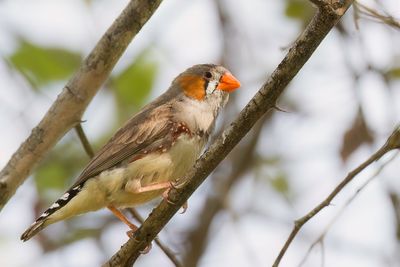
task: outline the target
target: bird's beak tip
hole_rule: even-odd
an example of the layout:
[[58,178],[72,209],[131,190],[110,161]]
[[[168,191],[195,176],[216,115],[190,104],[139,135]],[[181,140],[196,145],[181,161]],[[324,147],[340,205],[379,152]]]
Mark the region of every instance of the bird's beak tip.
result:
[[241,86],[241,85],[240,81],[229,72],[227,72],[223,74],[220,80],[219,84],[217,88],[218,89],[228,92],[231,92],[235,90]]

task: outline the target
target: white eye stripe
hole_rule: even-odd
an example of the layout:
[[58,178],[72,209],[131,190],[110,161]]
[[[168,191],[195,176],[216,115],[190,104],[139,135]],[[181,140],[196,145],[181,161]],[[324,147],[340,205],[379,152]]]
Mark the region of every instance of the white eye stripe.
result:
[[218,84],[218,82],[214,80],[211,80],[210,82],[209,80],[206,90],[207,95],[212,94],[215,90]]

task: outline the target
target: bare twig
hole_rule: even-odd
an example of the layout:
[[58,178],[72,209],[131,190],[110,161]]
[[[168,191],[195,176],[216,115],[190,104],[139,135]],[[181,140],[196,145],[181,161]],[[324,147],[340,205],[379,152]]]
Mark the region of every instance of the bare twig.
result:
[[146,1],[132,0],[99,41],[96,46],[82,63],[79,69],[76,73],[69,81],[61,93],[38,125],[32,131],[30,135],[14,154],[7,164],[0,173],[0,210],[2,209],[18,188],[26,179],[34,167],[65,133],[80,122],[81,116],[89,103],[98,90],[100,86],[106,79],[114,66],[132,39],[139,31],[155,11],[162,0],[150,0]]
[[400,241],[400,198],[398,194],[392,189],[389,189],[388,192],[393,209],[395,218],[396,235],[397,241]]
[[106,263],[102,266],[131,266],[139,256],[141,251],[147,246],[180,208],[189,197],[215,168],[227,155],[240,140],[245,136],[258,119],[268,111],[275,107],[277,99],[283,92],[287,85],[304,65],[321,42],[338,21],[353,1],[348,0],[343,7],[334,11],[331,9],[318,9],[315,15],[303,33],[301,34],[277,68],[255,96],[251,100],[241,112],[237,118],[224,132],[208,149],[201,157],[187,174],[185,178],[185,184],[177,186],[175,189],[171,189],[168,196],[170,201],[163,201],[156,207],[131,239],[130,238],[113,257]]
[[392,16],[390,15],[385,15],[378,12],[378,11],[371,8],[363,4],[356,0],[355,4],[356,5],[358,14],[364,15],[367,18],[383,23],[392,27],[399,30],[400,28],[400,22]]
[[94,156],[94,152],[83,129],[81,123],[80,123],[75,126],[75,129],[83,147],[85,151],[89,157],[89,158],[93,158]]
[[278,266],[283,256],[301,228],[306,223],[317,214],[324,208],[327,207],[340,191],[357,175],[361,172],[367,167],[374,162],[380,159],[384,155],[391,150],[400,148],[400,127],[395,129],[387,141],[379,150],[369,157],[366,161],[361,164],[347,175],[334,189],[325,199],[309,212],[305,215],[299,219],[294,222],[294,226],[289,236],[273,264],[274,267]]
[[[170,249],[157,237],[154,240],[155,242],[158,246],[167,256],[173,263],[176,267],[183,267],[183,266],[178,259],[177,259],[175,255],[176,253],[174,252]],[[144,220],[144,218],[138,213],[136,209],[132,208],[127,208],[127,209],[132,216],[136,220],[141,224],[143,224]]]
[[363,191],[374,179],[378,177],[378,176],[386,166],[392,162],[400,153],[398,150],[393,156],[379,167],[372,176],[365,181],[355,192],[352,196],[348,199],[340,210],[328,224],[323,231],[315,240],[310,246],[307,252],[300,263],[299,266],[300,267],[305,263],[308,257],[313,249],[317,244],[322,243],[328,232],[331,228],[333,224],[337,221],[349,205],[354,201],[361,191]]

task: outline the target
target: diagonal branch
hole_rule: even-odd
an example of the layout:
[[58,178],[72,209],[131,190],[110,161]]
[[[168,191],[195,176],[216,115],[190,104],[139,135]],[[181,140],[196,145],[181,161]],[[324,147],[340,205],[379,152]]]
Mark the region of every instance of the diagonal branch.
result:
[[[168,247],[157,237],[154,240],[157,245],[171,261],[175,266],[176,267],[181,267],[183,266],[177,258],[174,252]],[[144,220],[140,214],[138,213],[136,209],[132,208],[127,208],[127,209],[136,220],[141,224],[143,224]]]
[[224,201],[228,196],[234,186],[243,178],[243,174],[252,166],[256,147],[265,121],[269,119],[272,116],[264,116],[254,127],[247,143],[242,146],[236,146],[234,153],[230,155],[232,168],[228,177],[224,181],[222,177],[215,177],[217,181],[223,180],[216,194],[209,195],[208,197],[203,205],[203,209],[199,214],[197,221],[199,222],[188,233],[185,241],[187,250],[183,258],[183,262],[184,266],[197,266],[200,259],[203,254],[207,244],[211,224],[216,215],[225,208]]
[[[263,119],[259,120],[250,132],[247,140],[242,140],[243,145],[239,145],[230,153],[228,165],[232,166],[231,170],[220,175],[214,175],[208,179],[214,179],[213,186],[215,192],[208,194],[202,206],[202,210],[197,214],[196,224],[191,227],[186,233],[183,241],[184,247],[184,252],[182,256],[182,262],[183,266],[197,266],[207,248],[209,240],[212,222],[219,213],[226,208],[224,202],[227,198],[231,190],[241,179],[246,171],[252,166],[254,157],[254,151],[265,121],[272,116],[264,116]],[[226,9],[223,0],[215,0],[214,3],[219,19],[220,34],[222,38],[222,52],[220,62],[229,69],[233,68],[231,60],[234,56],[234,49],[237,45],[237,34],[234,34],[234,22],[232,14]],[[237,112],[236,107],[233,102],[237,99],[238,95],[233,95],[230,97],[231,105],[227,109],[223,120],[222,125],[227,126]],[[247,158],[244,162],[243,158]]]
[[388,152],[395,149],[400,149],[400,126],[393,131],[393,132],[382,147],[365,161],[347,175],[334,189],[326,198],[308,213],[306,215],[295,221],[294,226],[289,236],[272,266],[277,267],[288,248],[304,224],[308,222],[312,218],[320,212],[323,208],[327,207],[336,196],[347,184],[353,180],[353,178],[374,162],[380,159],[384,155]]
[[395,160],[399,154],[400,151],[397,151],[392,157],[380,166],[379,167],[372,176],[367,179],[355,192],[345,203],[339,211],[328,224],[322,232],[315,240],[310,246],[302,260],[299,265],[299,267],[303,265],[305,263],[309,256],[311,252],[317,244],[324,242],[324,240],[328,232],[344,212],[356,198],[370,183],[376,179],[387,165]]
[[329,5],[327,1],[325,0],[308,0],[312,3],[317,7],[319,8],[323,8],[327,6],[328,5]]
[[0,173],[0,211],[14,194],[19,186],[25,181],[32,170],[35,166],[57,142],[62,136],[79,122],[83,113],[93,97],[99,89],[102,83],[106,80],[112,69],[128,45],[155,11],[161,2],[161,0],[150,0],[144,1],[136,0],[132,0],[122,12],[103,36],[92,51],[82,63],[79,69],[69,81],[38,125],[32,131],[29,137],[20,146]]
[[81,123],[80,123],[75,126],[75,130],[78,136],[85,151],[89,157],[89,158],[93,158],[95,154],[91,145],[90,144],[88,139],[82,127]]
[[262,87],[241,112],[238,117],[209,148],[196,163],[186,176],[186,180],[185,184],[169,191],[169,199],[173,204],[166,201],[161,202],[153,211],[131,239],[121,247],[119,251],[106,263],[102,266],[131,266],[139,256],[141,251],[150,243],[190,196],[216,167],[222,161],[238,142],[242,139],[261,116],[276,106],[276,101],[283,92],[285,88],[306,62],[324,38],[335,25],[351,4],[353,0],[346,0],[343,6],[335,10],[331,7],[318,9],[314,17],[305,30],[298,38],[291,48],[288,53],[271,76]]

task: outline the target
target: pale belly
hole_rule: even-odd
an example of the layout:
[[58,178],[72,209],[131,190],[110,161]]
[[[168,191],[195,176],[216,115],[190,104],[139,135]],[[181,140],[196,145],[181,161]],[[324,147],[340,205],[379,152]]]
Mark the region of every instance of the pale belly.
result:
[[130,207],[142,204],[161,195],[165,189],[148,192],[138,193],[134,193],[134,189],[168,181],[177,181],[183,179],[187,171],[192,167],[202,151],[204,146],[204,142],[199,142],[185,136],[181,136],[168,152],[150,154],[143,158],[135,161],[123,168],[118,168],[108,171],[104,171],[97,177],[89,179],[84,185],[81,191],[62,208],[50,216],[48,220],[48,224],[80,214],[100,209],[110,205],[118,207]]
[[143,158],[130,163],[127,168],[122,168],[113,170],[107,173],[103,173],[99,178],[99,182],[107,191],[106,201],[114,206],[121,207],[133,206],[144,203],[161,195],[165,189],[139,193],[133,193],[137,189],[156,184],[171,181],[178,181],[183,179],[188,170],[192,167],[199,156],[204,146],[204,142],[199,142],[185,135],[180,137],[168,152],[150,154]]

